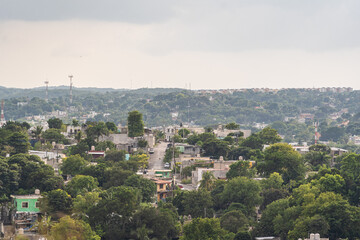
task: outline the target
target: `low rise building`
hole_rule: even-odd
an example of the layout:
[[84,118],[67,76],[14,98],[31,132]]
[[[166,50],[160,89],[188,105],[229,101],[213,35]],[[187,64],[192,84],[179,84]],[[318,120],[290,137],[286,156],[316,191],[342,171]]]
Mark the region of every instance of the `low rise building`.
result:
[[182,154],[187,155],[191,157],[193,157],[198,156],[201,152],[201,148],[199,146],[186,144],[182,143],[176,143],[175,146],[179,151]]
[[157,202],[164,201],[169,195],[172,191],[171,190],[171,181],[168,181],[156,179],[152,179],[156,185],[156,194]]
[[37,188],[34,193],[36,194],[24,195],[11,195],[12,201],[14,208],[13,218],[16,226],[18,228],[25,228],[25,229],[31,226],[37,219],[40,213],[39,204],[39,200],[42,196],[41,197],[40,192]]
[[220,160],[216,160],[218,161],[214,161],[214,167],[212,168],[208,168],[198,167],[193,171],[192,172],[192,184],[194,185],[198,185],[202,179],[202,175],[206,172],[212,172],[215,178],[221,179],[225,179],[226,178],[226,174],[229,170],[230,169],[230,165],[238,161],[234,160],[226,161]]

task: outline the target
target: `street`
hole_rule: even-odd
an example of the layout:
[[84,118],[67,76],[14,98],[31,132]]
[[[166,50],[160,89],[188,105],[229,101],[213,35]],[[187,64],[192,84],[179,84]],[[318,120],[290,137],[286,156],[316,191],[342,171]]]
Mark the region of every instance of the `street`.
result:
[[150,154],[149,163],[149,170],[157,170],[164,169],[163,159],[165,155],[165,152],[167,147],[167,143],[165,142],[159,142],[154,148],[154,153],[152,154]]

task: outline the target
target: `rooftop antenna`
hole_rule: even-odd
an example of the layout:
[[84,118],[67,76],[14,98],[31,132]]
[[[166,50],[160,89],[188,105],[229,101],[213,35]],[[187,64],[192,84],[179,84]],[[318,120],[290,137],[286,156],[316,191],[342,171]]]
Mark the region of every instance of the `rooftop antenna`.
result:
[[2,100],[1,103],[1,116],[0,123],[0,127],[2,127],[6,122],[4,115],[4,100]]
[[70,104],[72,104],[72,83],[73,85],[72,81],[73,75],[70,75],[68,76],[70,80]]
[[45,99],[47,103],[48,101],[48,87],[49,81],[45,80],[47,81],[44,82],[46,86],[46,99]]

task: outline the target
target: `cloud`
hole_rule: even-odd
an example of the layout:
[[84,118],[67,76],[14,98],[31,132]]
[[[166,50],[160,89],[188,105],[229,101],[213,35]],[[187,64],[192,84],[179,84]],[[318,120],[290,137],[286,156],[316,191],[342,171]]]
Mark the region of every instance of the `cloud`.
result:
[[111,21],[121,21],[141,24],[161,21],[172,16],[171,1],[163,0],[129,0],[59,0],[4,0],[0,0],[0,19],[5,20],[45,21],[67,20],[72,19]]
[[114,0],[97,1],[93,0],[0,0],[0,84],[8,86],[29,87],[42,85],[44,80],[48,79],[52,85],[62,85],[68,82],[67,75],[73,73],[75,85],[80,86],[115,87],[138,87],[155,86],[170,87],[174,86],[183,87],[191,81],[194,88],[277,87],[346,86],[360,88],[359,78],[360,72],[356,64],[360,61],[360,19],[360,1],[354,0],[310,0],[295,1],[283,0],[133,0],[126,1]]
[[165,54],[172,51],[184,50],[199,51],[239,51],[255,49],[302,49],[310,51],[321,51],[330,49],[349,48],[355,48],[360,46],[360,18],[360,1],[354,0],[346,0],[342,1],[334,0],[304,0],[300,1],[278,0],[149,0],[60,0],[0,0],[0,20],[46,21],[53,21],[74,20],[120,22],[140,25],[157,24],[157,29],[154,28],[153,37],[148,40],[148,44],[143,48],[154,54]]

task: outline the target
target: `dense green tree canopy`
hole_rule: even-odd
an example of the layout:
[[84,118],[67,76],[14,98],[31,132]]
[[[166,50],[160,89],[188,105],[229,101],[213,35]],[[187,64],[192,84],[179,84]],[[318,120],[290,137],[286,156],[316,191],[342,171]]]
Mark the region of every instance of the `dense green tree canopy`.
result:
[[225,186],[222,195],[223,206],[224,205],[226,209],[232,203],[242,203],[246,208],[246,212],[250,213],[254,211],[256,206],[260,204],[262,200],[260,194],[261,188],[259,182],[255,180],[249,179],[245,177],[237,177],[228,181],[228,182]]
[[61,119],[57,118],[52,118],[47,121],[48,122],[49,128],[61,129],[63,123]]
[[135,137],[142,136],[144,133],[144,127],[143,118],[141,113],[137,111],[133,111],[128,113],[128,136],[131,137]]
[[305,173],[304,162],[302,156],[297,152],[289,145],[285,143],[277,143],[272,145],[265,150],[265,159],[259,162],[257,167],[259,172],[264,174],[267,176],[274,172],[277,172],[281,174],[283,178],[286,183],[293,179],[294,180],[299,180],[303,178]]
[[250,178],[254,176],[255,172],[251,168],[250,162],[248,161],[242,161],[240,160],[235,163],[231,164],[230,167],[229,171],[226,173],[226,177],[229,179],[241,176],[245,176]]
[[226,239],[224,238],[227,232],[223,229],[221,228],[219,219],[211,218],[196,218],[191,221],[191,223],[186,224],[184,227],[183,232],[183,236],[180,238],[183,240],[188,240],[209,239],[213,239],[215,240]]
[[61,169],[64,174],[69,174],[74,176],[81,173],[81,172],[85,167],[88,163],[86,160],[79,155],[73,155],[69,157],[64,159],[61,165]]

